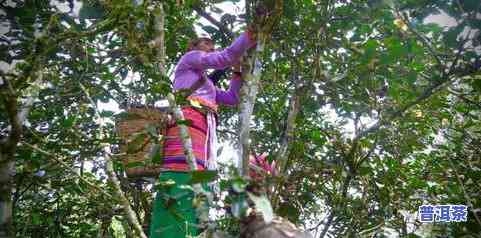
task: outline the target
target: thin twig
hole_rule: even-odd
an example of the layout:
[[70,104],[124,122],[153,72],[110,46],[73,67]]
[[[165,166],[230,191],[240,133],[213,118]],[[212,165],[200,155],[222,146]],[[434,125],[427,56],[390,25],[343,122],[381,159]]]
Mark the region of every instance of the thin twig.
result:
[[[468,194],[462,181],[460,177],[456,167],[452,161],[452,158],[448,156],[448,160],[451,168],[454,172],[456,176],[456,178],[460,186],[467,203],[470,208],[472,209],[476,208],[473,205],[472,200]],[[477,212],[473,210],[472,212],[479,226],[481,227],[481,220],[477,214]]]
[[219,29],[223,34],[223,35],[226,40],[233,39],[234,37],[234,36],[233,32],[228,29],[226,25],[218,21],[206,12],[200,7],[196,5],[194,5],[193,8],[199,15],[203,17],[214,25],[219,28]]
[[[276,158],[276,162],[279,166],[279,175],[284,176],[284,179],[279,181],[275,186],[273,194],[280,190],[282,181],[286,180],[287,173],[286,173],[288,161],[288,151],[294,139],[294,132],[296,128],[296,119],[298,114],[300,110],[301,100],[301,95],[303,92],[304,87],[301,88],[297,73],[296,69],[292,74],[292,78],[296,81],[294,92],[290,101],[289,109],[287,118],[286,123],[285,136],[281,139],[281,143]],[[279,196],[276,196],[273,202],[273,207],[276,207],[279,200]]]
[[[104,150],[105,160],[107,173],[114,187],[114,191],[119,199],[124,210],[126,214],[128,222],[134,229],[138,235],[142,238],[147,238],[138,219],[136,214],[132,208],[130,203],[125,194],[121,188],[120,182],[113,168],[113,164],[112,159],[110,155],[108,145]],[[82,83],[79,83],[82,90],[94,108],[97,119],[100,125],[100,132],[99,139],[102,140],[106,137],[104,131],[104,123],[96,104],[91,97],[89,93]]]
[[415,100],[405,105],[393,113],[389,115],[384,119],[380,119],[380,120],[370,127],[360,132],[353,140],[358,140],[363,137],[376,131],[382,126],[387,125],[396,119],[403,116],[405,112],[414,106],[419,104],[440,90],[440,88],[443,88],[453,82],[452,80],[443,80],[445,81],[438,82],[431,86],[427,89]]
[[319,236],[319,238],[323,238],[326,234],[332,222],[334,217],[334,213],[332,212],[331,212],[328,217],[326,222],[325,223],[324,229],[322,231]]
[[72,166],[66,163],[60,158],[62,156],[56,155],[54,154],[37,147],[37,146],[30,144],[27,142],[23,141],[22,144],[30,148],[35,151],[45,155],[48,157],[46,158],[52,159],[61,165],[61,166],[72,174],[75,174],[79,179],[80,180],[89,186],[100,192],[108,198],[112,198],[111,195],[101,188],[87,180],[83,177],[78,174],[77,173],[72,167]]
[[443,63],[434,49],[432,45],[427,39],[414,29],[414,28],[410,23],[406,16],[401,13],[400,13],[398,9],[395,9],[396,13],[402,20],[407,27],[409,31],[415,35],[423,44],[434,58],[436,60],[438,68],[443,72],[444,72],[444,65]]

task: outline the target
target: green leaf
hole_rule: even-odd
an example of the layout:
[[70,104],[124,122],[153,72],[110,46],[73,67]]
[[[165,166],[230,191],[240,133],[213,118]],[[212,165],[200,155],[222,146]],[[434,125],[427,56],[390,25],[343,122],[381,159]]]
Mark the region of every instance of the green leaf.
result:
[[202,26],[202,29],[206,32],[210,34],[213,34],[219,31],[214,27],[208,25],[206,26]]
[[162,157],[163,157],[162,153],[162,149],[163,149],[161,144],[155,143],[152,147],[150,152],[149,157],[152,162],[152,163],[156,164],[160,164],[163,162]]
[[453,47],[457,47],[458,43],[458,38],[463,30],[466,24],[461,24],[451,29],[444,34],[445,41],[448,46]]
[[41,223],[41,218],[40,214],[39,214],[35,212],[31,214],[32,224],[36,225],[40,225],[42,222]]
[[273,210],[269,200],[265,195],[259,196],[257,196],[249,192],[247,192],[248,195],[250,199],[254,202],[256,210],[262,213],[263,218],[266,223],[270,223],[273,220],[274,216]]
[[375,40],[369,39],[364,46],[364,61],[367,62],[371,60],[375,55],[377,50],[378,45],[379,45],[377,41]]
[[91,3],[86,3],[82,5],[82,7],[79,12],[79,18],[82,19],[100,19],[104,17],[105,12],[101,4]]
[[217,14],[221,14],[223,12],[222,9],[219,8],[214,6],[211,6],[210,10],[215,13]]
[[130,120],[141,119],[144,118],[140,115],[136,113],[122,112],[116,115],[115,116],[116,120]]
[[217,157],[221,157],[219,156],[221,155],[223,150],[223,146],[220,146],[217,150],[216,154],[217,152]]
[[464,9],[468,10],[477,9],[479,10],[480,5],[480,1],[478,0],[464,0],[459,2],[461,3],[459,4],[462,4]]
[[190,127],[192,124],[192,120],[188,119],[184,119],[186,120],[180,120],[176,121],[176,124],[179,125],[185,125]]
[[115,114],[113,113],[115,112],[107,110],[103,110],[100,114],[101,117],[111,117]]
[[235,192],[240,193],[244,192],[246,187],[247,187],[247,185],[246,181],[245,181],[241,179],[237,179],[232,182],[232,187]]
[[362,176],[370,174],[372,172],[372,168],[366,163],[363,163],[359,168],[359,174]]
[[96,48],[92,47],[88,47],[87,50],[88,53],[92,54],[96,52]]
[[138,161],[134,161],[136,162],[131,162],[126,164],[125,166],[126,168],[141,167],[145,165],[144,162]]
[[385,40],[384,43],[386,47],[388,50],[386,55],[383,55],[382,59],[382,63],[385,64],[391,64],[401,59],[401,57],[407,54],[409,50],[408,47],[404,47],[401,43],[398,38],[396,38],[392,37]]
[[124,171],[126,167],[122,161],[120,160],[113,160],[113,166],[115,171]]
[[398,58],[407,53],[407,49],[396,39],[395,41],[391,43],[388,47],[389,47],[389,52],[392,58]]
[[326,139],[322,136],[321,135],[320,131],[318,130],[313,130],[311,133],[311,139],[318,145],[323,145],[326,141]]
[[240,194],[233,197],[231,209],[232,214],[235,218],[239,219],[245,216],[249,207],[249,205],[245,196],[245,194]]
[[149,134],[150,136],[154,138],[158,138],[159,135],[158,134],[157,127],[153,124],[147,124],[146,126],[145,124],[145,129]]
[[127,152],[128,154],[135,153],[143,149],[143,148],[146,144],[146,139],[148,138],[146,134],[146,133],[141,132],[133,135],[134,137],[127,145]]
[[191,182],[192,184],[201,183],[206,183],[215,180],[217,176],[217,171],[207,170],[200,171],[200,170],[198,171],[192,171],[191,173],[192,179],[191,177]]
[[408,83],[410,84],[414,84],[416,81],[417,77],[417,73],[415,71],[411,71],[407,74],[407,78],[406,78]]
[[436,33],[442,32],[443,29],[437,24],[435,23],[427,23],[429,24],[425,24],[421,26],[426,29],[429,33],[429,31]]
[[481,79],[479,78],[474,78],[476,79],[472,81],[472,85],[473,89],[480,93],[481,93]]
[[62,126],[66,128],[71,128],[74,124],[77,118],[75,117],[77,116],[72,116],[65,118],[62,123]]
[[291,222],[297,223],[299,220],[300,210],[293,205],[293,204],[286,202],[279,205],[279,209],[277,211],[279,216],[288,218]]

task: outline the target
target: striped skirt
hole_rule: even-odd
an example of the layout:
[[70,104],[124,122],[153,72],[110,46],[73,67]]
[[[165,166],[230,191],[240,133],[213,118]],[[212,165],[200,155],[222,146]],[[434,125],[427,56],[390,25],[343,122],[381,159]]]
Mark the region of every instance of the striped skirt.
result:
[[[198,170],[203,170],[207,167],[206,162],[208,154],[206,146],[208,146],[207,139],[208,127],[206,115],[190,107],[184,107],[182,110],[186,120],[190,121],[188,129],[191,137],[193,153],[196,159]],[[164,156],[162,168],[171,171],[189,171],[191,170],[186,160],[183,149],[182,142],[180,136],[180,130],[178,126],[168,128],[166,135],[167,137],[164,142],[163,155]]]

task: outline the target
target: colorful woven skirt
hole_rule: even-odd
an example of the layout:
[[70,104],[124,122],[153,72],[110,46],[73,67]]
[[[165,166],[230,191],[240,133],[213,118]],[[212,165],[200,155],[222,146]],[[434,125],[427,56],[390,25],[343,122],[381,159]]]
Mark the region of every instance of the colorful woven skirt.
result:
[[[202,170],[207,167],[206,162],[208,153],[207,150],[208,144],[207,140],[208,126],[206,115],[190,107],[187,107],[182,109],[185,118],[189,123],[189,132],[192,142],[192,149],[197,162],[197,169]],[[186,160],[183,149],[182,142],[180,136],[180,130],[178,126],[168,128],[166,135],[167,139],[164,141],[163,156],[163,168],[172,171],[189,171],[191,170]]]
[[[177,125],[168,129],[164,143],[163,156],[163,169],[168,170],[161,173],[159,177],[160,185],[153,205],[152,222],[150,225],[150,238],[183,238],[198,235],[199,232],[197,215],[192,203],[194,196],[192,191],[184,188],[181,186],[190,184],[191,174],[187,171],[191,171],[184,154],[182,143],[180,136],[180,130]],[[215,115],[211,112],[203,113],[190,107],[182,108],[184,117],[189,123],[188,128],[192,143],[192,148],[197,164],[197,170],[211,169],[215,169],[215,159],[216,137],[215,130],[216,124]],[[172,184],[170,183],[164,183],[170,180],[176,183],[174,185],[162,186],[162,184]],[[209,190],[207,185],[203,183],[204,189]]]

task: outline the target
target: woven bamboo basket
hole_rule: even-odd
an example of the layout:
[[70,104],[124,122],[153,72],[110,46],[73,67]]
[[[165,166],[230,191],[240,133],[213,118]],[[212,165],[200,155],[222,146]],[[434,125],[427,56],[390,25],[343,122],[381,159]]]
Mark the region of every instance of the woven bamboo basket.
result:
[[[146,127],[155,128],[157,133],[161,135],[165,135],[168,124],[172,119],[172,117],[168,112],[167,108],[161,108],[142,106],[128,107],[124,117],[120,118],[116,121],[116,129],[118,134],[121,139],[120,148],[120,152],[125,155],[121,156],[122,161],[126,169],[126,173],[129,178],[152,177],[157,177],[161,170],[161,165],[151,163],[149,154],[155,143],[163,143],[152,139]],[[140,134],[146,135],[143,142],[138,144],[142,147],[134,152],[128,151],[129,145],[135,137]]]

